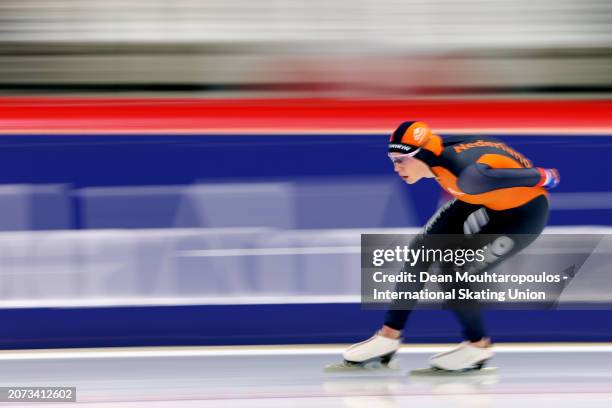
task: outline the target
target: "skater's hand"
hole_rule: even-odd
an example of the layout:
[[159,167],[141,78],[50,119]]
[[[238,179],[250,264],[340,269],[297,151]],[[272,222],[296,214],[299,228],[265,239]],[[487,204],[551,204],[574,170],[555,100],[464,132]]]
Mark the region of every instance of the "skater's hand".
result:
[[543,187],[547,189],[551,189],[556,187],[560,182],[560,177],[557,169],[551,168],[550,169],[538,168],[538,171],[542,174],[542,179],[538,185]]

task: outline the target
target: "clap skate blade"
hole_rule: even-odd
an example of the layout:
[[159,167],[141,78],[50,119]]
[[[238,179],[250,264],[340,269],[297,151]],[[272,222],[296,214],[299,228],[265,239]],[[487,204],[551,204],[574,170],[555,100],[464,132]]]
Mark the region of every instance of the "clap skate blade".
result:
[[341,363],[338,363],[327,365],[324,370],[326,372],[338,372],[357,371],[380,370],[398,370],[399,368],[397,361],[391,359],[395,353],[391,353],[384,356],[375,358],[362,362],[353,362],[345,360]]
[[485,360],[478,363],[471,367],[465,369],[459,370],[448,370],[440,368],[434,366],[426,368],[411,370],[409,374],[416,376],[429,376],[462,375],[482,375],[493,374],[497,373],[497,367],[484,367],[488,360]]

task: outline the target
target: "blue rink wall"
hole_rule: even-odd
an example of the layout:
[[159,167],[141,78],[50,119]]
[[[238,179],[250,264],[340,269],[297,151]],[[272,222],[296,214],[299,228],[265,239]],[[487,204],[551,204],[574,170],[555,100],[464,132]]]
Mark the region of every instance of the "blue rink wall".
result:
[[[0,139],[0,184],[63,185],[67,190],[63,203],[43,197],[33,202],[31,229],[84,228],[83,190],[92,187],[158,186],[190,185],[195,183],[254,182],[311,182],[317,179],[335,178],[353,182],[370,177],[386,177],[397,182],[386,154],[387,135],[287,135],[261,136],[249,135],[127,136],[57,135],[33,136],[7,136]],[[612,156],[612,136],[548,136],[499,137],[532,160],[536,166],[558,168],[563,181],[554,194],[563,194],[563,206],[551,212],[550,225],[612,225],[612,203],[597,204],[600,196],[583,199],[585,209],[580,206],[581,198],[576,193],[612,193],[612,179],[604,173]],[[440,199],[440,190],[434,181],[426,181],[400,190],[411,203],[416,217],[410,218],[398,216],[388,218],[375,227],[421,226],[433,212]],[[136,226],[157,228],[170,227],[169,210],[150,209],[149,224]],[[333,225],[333,218],[326,220],[327,226],[318,225],[312,218],[302,222],[297,228],[373,227],[370,225]],[[129,220],[120,220],[113,224],[96,226],[112,228],[130,228],[134,226]],[[60,205],[69,209],[58,215],[48,216],[51,209]],[[361,217],[365,224],[369,217]]]
[[[386,135],[293,135],[257,136],[250,135],[128,136],[40,136],[33,135],[0,137],[0,185],[67,185],[66,210],[62,219],[46,214],[58,203],[38,200],[32,210],[32,229],[84,229],[82,196],[79,192],[90,187],[181,185],[245,181],[299,181],[330,177],[353,181],[372,176],[394,177],[385,149]],[[273,305],[228,305],[61,308],[21,308],[0,310],[2,326],[1,348],[22,348],[181,345],[265,344],[353,342],[371,334],[381,324],[382,312],[361,310],[358,304],[277,304]],[[606,175],[612,151],[612,136],[546,136],[499,137],[533,161],[536,166],[559,168],[562,184],[554,191],[550,225],[612,225],[612,204],[580,197],[603,197],[612,192],[612,180]],[[499,342],[548,341],[612,341],[612,311],[602,310],[558,311],[492,311],[487,313],[487,324],[494,339]],[[406,342],[451,342],[460,340],[458,325],[448,311],[416,311],[406,330]],[[413,206],[416,218],[386,218],[379,227],[421,226],[433,212],[440,199],[440,188],[428,181],[400,190]],[[149,224],[138,227],[162,228],[171,226],[162,213],[155,213]],[[300,224],[298,228],[322,228],[313,221]],[[565,200],[562,206],[555,208],[555,193]],[[107,228],[134,228],[127,220],[125,225],[108,225]],[[347,225],[328,225],[329,228],[341,228]]]
[[[358,304],[290,304],[282,305],[181,306],[147,307],[22,309],[0,310],[0,319],[3,325],[0,348],[7,349],[130,346],[298,344],[321,343],[350,343],[369,337],[382,323],[383,311],[363,311]],[[486,326],[495,342],[612,342],[611,310],[564,310],[560,311],[490,311],[485,313]],[[406,328],[404,340],[408,343],[444,343],[461,341],[459,326],[449,311],[416,310]]]

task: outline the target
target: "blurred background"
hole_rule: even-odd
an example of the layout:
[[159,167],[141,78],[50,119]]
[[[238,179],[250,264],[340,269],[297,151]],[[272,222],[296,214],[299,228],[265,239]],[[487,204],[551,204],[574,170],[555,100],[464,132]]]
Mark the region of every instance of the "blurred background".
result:
[[365,0],[353,1],[339,0],[302,2],[298,0],[263,0],[254,5],[249,1],[179,0],[170,2],[159,0],[108,1],[84,0],[2,0],[0,4],[0,83],[2,92],[200,92],[207,96],[283,95],[368,96],[400,97],[502,93],[530,95],[555,92],[604,95],[610,92],[612,80],[611,26],[612,3],[597,0],[573,1],[484,0],[472,1],[435,0],[431,1]]
[[[498,136],[540,166],[560,168],[563,184],[552,194],[551,233],[608,233],[612,220],[612,183],[606,176],[612,145],[612,3],[604,1],[461,1],[331,0],[195,1],[0,0],[0,317],[6,326],[0,344],[5,348],[145,345],[311,343],[352,342],[369,334],[380,324],[381,312],[360,310],[360,233],[416,231],[447,198],[432,181],[408,187],[395,177],[385,151],[388,135],[402,120],[421,119],[442,135],[473,133]],[[610,314],[605,310],[492,313],[491,329],[497,341],[611,341],[612,329],[596,323]],[[458,341],[457,324],[444,312],[426,311],[415,316],[408,342]],[[606,288],[606,266],[600,266],[596,288]],[[603,292],[595,309],[612,302]]]

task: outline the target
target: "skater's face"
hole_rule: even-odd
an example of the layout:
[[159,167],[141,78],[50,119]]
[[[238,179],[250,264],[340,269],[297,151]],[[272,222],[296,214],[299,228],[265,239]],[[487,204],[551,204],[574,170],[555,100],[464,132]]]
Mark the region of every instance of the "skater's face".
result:
[[430,169],[425,163],[418,159],[397,153],[390,153],[389,156],[393,163],[395,172],[408,184],[414,184],[422,178],[428,178],[434,176]]

